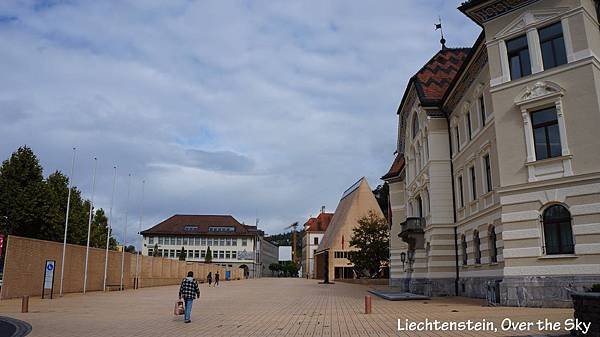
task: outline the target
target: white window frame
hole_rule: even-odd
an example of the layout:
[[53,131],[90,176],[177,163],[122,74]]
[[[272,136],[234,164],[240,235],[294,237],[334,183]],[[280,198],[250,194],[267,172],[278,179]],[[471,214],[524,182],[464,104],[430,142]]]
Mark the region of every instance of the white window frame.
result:
[[[571,35],[568,22],[567,9],[563,7],[527,11],[517,18],[492,38],[489,44],[498,44],[501,73],[500,77],[491,80],[491,85],[494,86],[507,82],[520,80],[521,78],[515,80],[511,79],[506,43],[509,39],[525,34],[527,39],[528,47],[530,55],[531,71],[531,75],[522,77],[529,77],[544,71],[543,62],[539,37],[538,29],[557,22],[561,22],[567,60],[567,64],[578,60],[588,55],[590,50],[585,50],[582,55],[575,55],[573,51]],[[576,12],[581,12],[584,10],[578,10]],[[575,12],[570,12],[572,16]]]
[[[573,175],[571,159],[572,158],[568,144],[568,139],[564,116],[564,108],[563,97],[565,92],[564,89],[554,82],[546,81],[539,81],[534,84],[524,89],[515,99],[515,103],[521,112],[524,132],[526,151],[526,159],[525,164],[528,170],[528,181],[531,182],[568,176]],[[561,156],[539,160],[536,159],[535,148],[531,118],[531,113],[548,107],[554,107],[556,111],[561,147]]]
[[[467,171],[469,172],[469,189],[470,201],[472,202],[477,201],[478,197],[477,193],[478,189],[476,185],[476,178],[477,180],[476,171],[476,166],[474,161],[473,163],[469,164],[468,167]],[[475,183],[475,194],[473,194],[473,183]],[[472,173],[473,177],[470,177]]]
[[[492,192],[493,190],[493,175],[492,168],[493,170],[492,159],[490,153],[490,151],[486,151],[481,154],[481,162],[482,182],[482,186],[486,188],[485,189],[482,194],[483,195],[487,195],[487,194]],[[485,159],[486,155],[489,159],[490,163],[490,176],[489,183],[488,185]]]

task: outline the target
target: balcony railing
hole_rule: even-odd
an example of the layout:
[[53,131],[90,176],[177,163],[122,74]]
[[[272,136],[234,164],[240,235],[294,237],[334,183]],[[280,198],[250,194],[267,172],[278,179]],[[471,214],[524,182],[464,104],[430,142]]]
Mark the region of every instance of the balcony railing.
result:
[[424,218],[420,217],[408,217],[405,222],[401,223],[401,230],[399,236],[402,236],[411,233],[423,233],[423,231],[425,227],[425,222]]

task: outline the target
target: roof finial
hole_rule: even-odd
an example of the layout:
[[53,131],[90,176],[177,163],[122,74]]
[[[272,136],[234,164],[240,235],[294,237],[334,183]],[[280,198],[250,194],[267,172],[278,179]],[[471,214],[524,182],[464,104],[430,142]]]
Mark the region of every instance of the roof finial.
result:
[[442,17],[438,16],[438,23],[433,25],[435,26],[435,30],[440,30],[441,37],[440,42],[442,46],[442,50],[446,49],[446,44],[445,46],[446,41],[444,37],[441,18]]

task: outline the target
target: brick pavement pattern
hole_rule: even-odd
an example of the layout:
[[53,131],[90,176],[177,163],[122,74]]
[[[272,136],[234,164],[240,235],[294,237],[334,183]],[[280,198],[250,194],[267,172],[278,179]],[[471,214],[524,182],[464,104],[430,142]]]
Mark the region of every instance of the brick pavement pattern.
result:
[[573,316],[573,309],[558,309],[482,307],[482,300],[449,297],[415,301],[393,302],[374,297],[372,301],[373,311],[369,316],[364,314],[364,298],[369,286],[340,283],[332,285],[319,285],[316,280],[264,278],[239,281],[223,282],[220,288],[208,288],[206,284],[201,284],[201,299],[194,302],[191,324],[184,324],[181,316],[173,316],[173,308],[178,292],[178,286],[157,287],[106,293],[92,292],[85,295],[71,294],[52,300],[30,299],[30,313],[20,314],[20,300],[14,299],[0,301],[0,314],[28,321],[34,327],[30,336],[179,336],[393,336],[497,336],[540,335],[538,331],[518,332],[434,332],[397,332],[398,319],[420,321],[426,318],[450,321],[480,320],[495,321],[497,326],[506,316],[517,321],[534,321],[545,318],[555,321],[562,321]]

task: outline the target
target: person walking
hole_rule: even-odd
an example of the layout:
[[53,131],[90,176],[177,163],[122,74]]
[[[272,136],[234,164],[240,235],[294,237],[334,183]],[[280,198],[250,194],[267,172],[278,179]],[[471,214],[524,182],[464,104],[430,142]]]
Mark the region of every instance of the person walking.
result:
[[185,303],[184,314],[184,323],[191,323],[191,318],[192,304],[194,299],[200,297],[200,292],[198,284],[196,280],[194,280],[192,271],[189,271],[186,278],[182,280],[179,292],[179,299],[183,299]]
[[207,280],[209,287],[212,285],[212,272],[209,272],[207,276]]
[[215,287],[219,286],[220,275],[218,271],[217,271],[215,275]]

